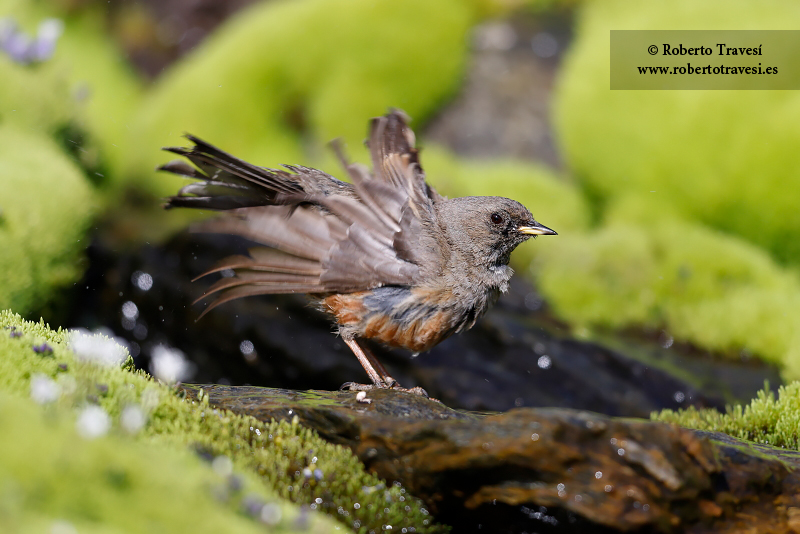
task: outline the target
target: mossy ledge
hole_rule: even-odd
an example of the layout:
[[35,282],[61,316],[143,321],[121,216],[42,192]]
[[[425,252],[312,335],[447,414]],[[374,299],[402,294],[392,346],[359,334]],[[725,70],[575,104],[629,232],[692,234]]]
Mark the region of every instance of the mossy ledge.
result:
[[681,411],[665,410],[651,414],[653,420],[674,423],[687,428],[709,431],[721,432],[740,439],[787,449],[800,450],[800,382],[793,382],[779,388],[777,397],[767,384],[748,405],[729,406],[724,414],[714,409],[697,409],[693,407]]
[[[139,406],[146,415],[146,423],[133,438],[134,453],[146,451],[148,447],[159,447],[181,453],[193,449],[210,458],[231,458],[234,470],[246,479],[252,478],[264,493],[272,494],[279,503],[283,499],[326,513],[357,532],[380,532],[389,524],[398,532],[447,532],[447,527],[435,524],[419,500],[409,496],[404,488],[396,484],[390,485],[366,471],[349,449],[327,443],[311,430],[300,426],[297,421],[265,423],[252,418],[209,407],[207,401],[195,402],[183,398],[171,387],[157,382],[144,372],[134,370],[130,358],[124,365],[107,367],[78,359],[69,346],[69,330],[51,330],[44,322],[33,323],[7,310],[0,312],[0,391],[14,397],[31,398],[31,377],[49,377],[59,386],[60,395],[44,409],[64,418],[74,418],[75,409],[94,404],[99,406],[111,417],[111,432],[95,441],[113,440],[126,441],[126,435],[120,423],[121,414],[126,407]],[[325,521],[330,530],[343,528]],[[322,526],[313,528],[314,532],[327,530]]]

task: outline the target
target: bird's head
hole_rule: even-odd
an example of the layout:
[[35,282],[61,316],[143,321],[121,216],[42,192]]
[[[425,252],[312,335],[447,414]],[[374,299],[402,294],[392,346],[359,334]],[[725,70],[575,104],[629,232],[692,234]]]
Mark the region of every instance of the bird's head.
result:
[[507,265],[511,253],[518,245],[532,237],[539,235],[558,235],[555,231],[537,222],[528,209],[518,202],[504,197],[462,197],[446,201],[440,210],[449,240],[454,247],[473,256],[478,262],[490,265]]

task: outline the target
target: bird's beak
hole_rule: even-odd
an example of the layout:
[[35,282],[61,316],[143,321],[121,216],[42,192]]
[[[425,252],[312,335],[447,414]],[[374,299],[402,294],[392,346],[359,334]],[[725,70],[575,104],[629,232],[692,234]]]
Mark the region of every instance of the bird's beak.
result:
[[557,235],[557,232],[539,223],[534,222],[532,226],[521,226],[517,228],[517,231],[523,234],[536,236],[537,235]]

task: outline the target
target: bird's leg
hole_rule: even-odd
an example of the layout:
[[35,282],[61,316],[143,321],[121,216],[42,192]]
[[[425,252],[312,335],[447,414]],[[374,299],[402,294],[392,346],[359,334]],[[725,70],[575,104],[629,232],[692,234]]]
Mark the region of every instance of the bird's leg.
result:
[[[382,388],[390,387],[384,379],[386,372],[383,367],[371,353],[365,352],[355,339],[350,339],[343,337],[344,341],[355,355],[373,383],[375,387]],[[348,383],[344,385],[358,386],[360,384]],[[377,364],[380,373],[376,370],[373,363]]]
[[360,346],[355,339],[348,339],[343,337],[344,341],[353,352],[371,379],[374,384],[358,384],[353,382],[349,382],[342,385],[340,389],[347,389],[353,391],[364,391],[374,389],[394,389],[420,395],[426,397],[430,397],[422,387],[417,387],[409,389],[400,387],[399,383],[389,375],[385,368],[368,348]]

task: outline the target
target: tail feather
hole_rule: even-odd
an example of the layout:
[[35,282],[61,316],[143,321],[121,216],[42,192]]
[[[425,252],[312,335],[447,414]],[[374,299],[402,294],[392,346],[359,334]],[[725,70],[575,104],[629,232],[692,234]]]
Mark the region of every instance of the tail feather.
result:
[[237,272],[236,277],[228,278],[222,278],[210,286],[194,303],[198,302],[209,296],[224,290],[240,286],[248,285],[268,287],[299,286],[309,288],[313,288],[319,292],[319,277],[267,272],[257,272],[244,270]]
[[317,262],[290,255],[275,249],[263,247],[249,249],[250,256],[238,255],[227,257],[218,262],[211,268],[191,281],[195,281],[208,275],[225,270],[245,269],[253,271],[263,271],[298,275],[319,276],[322,272],[321,265]]
[[290,285],[284,284],[279,286],[247,285],[238,286],[224,291],[213,301],[209,304],[197,318],[197,322],[210,311],[220,305],[235,299],[251,296],[275,294],[312,293],[319,291],[319,287],[300,285]]

